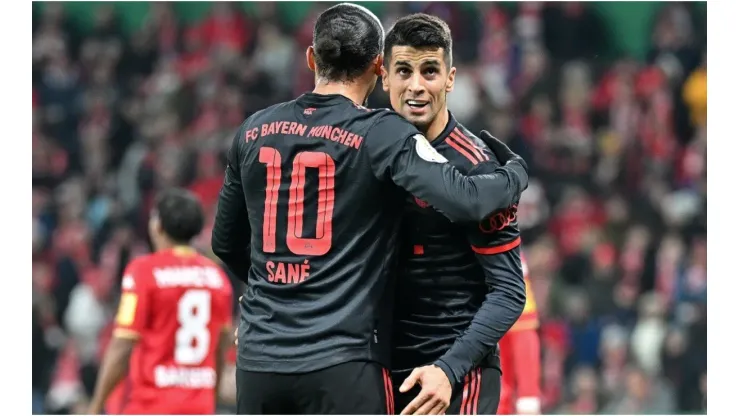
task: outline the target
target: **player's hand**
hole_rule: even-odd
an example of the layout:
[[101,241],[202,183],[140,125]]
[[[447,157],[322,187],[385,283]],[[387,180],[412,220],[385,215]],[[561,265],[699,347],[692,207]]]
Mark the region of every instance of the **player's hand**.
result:
[[401,415],[439,415],[444,414],[450,404],[452,389],[449,379],[442,369],[433,365],[415,368],[409,376],[404,381],[399,390],[402,393],[409,391],[415,384],[419,384],[421,388],[420,393],[402,410]]
[[522,157],[515,153],[504,143],[490,134],[487,130],[482,130],[479,136],[492,151],[501,165],[505,165],[508,161],[515,161],[521,165],[528,174],[528,166]]

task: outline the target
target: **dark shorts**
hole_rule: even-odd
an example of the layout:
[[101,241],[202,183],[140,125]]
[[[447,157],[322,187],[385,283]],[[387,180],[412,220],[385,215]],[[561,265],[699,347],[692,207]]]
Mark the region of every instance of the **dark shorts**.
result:
[[[453,389],[450,405],[445,413],[449,415],[455,414],[472,415],[478,414],[489,415],[495,415],[499,402],[501,390],[501,371],[496,368],[477,368],[465,377],[464,384]],[[398,390],[409,373],[393,373],[393,386],[395,394],[395,414],[399,414],[419,393],[421,387],[417,385],[408,392],[402,394]]]
[[391,414],[393,409],[390,373],[379,364],[371,362],[348,362],[313,372],[300,374],[286,374],[251,372],[237,369],[236,375],[237,389],[237,414]]

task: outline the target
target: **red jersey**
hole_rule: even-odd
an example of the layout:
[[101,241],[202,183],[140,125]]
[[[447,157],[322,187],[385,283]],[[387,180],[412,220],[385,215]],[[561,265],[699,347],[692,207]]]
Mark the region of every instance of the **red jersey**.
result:
[[522,255],[522,265],[526,288],[526,303],[521,316],[511,329],[504,336],[499,342],[502,372],[502,387],[500,401],[497,414],[512,414],[534,412],[533,410],[525,410],[534,407],[539,408],[540,392],[540,346],[538,333],[539,321],[535,300],[532,292],[527,265]]
[[113,336],[139,339],[133,351],[127,376],[106,403],[107,414],[211,414],[215,413],[216,361],[218,341],[223,330],[232,331],[232,290],[230,282],[218,265],[189,248],[175,248],[134,259],[127,267],[122,280],[122,293]]

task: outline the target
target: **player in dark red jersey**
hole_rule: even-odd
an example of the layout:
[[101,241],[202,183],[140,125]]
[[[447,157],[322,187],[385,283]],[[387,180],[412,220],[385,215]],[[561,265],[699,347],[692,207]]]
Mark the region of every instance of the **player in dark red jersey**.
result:
[[484,175],[464,176],[438,154],[415,127],[390,110],[370,110],[362,107],[382,71],[383,29],[376,16],[360,6],[343,3],[325,10],[316,21],[312,46],[307,49],[308,66],[317,74],[315,91],[255,113],[243,123],[231,147],[212,237],[213,250],[233,272],[248,283],[241,304],[237,365],[237,405],[239,413],[351,413],[378,414],[392,412],[392,394],[389,375],[393,285],[391,274],[396,264],[396,246],[405,190],[433,205],[452,220],[477,220],[516,201],[527,180],[522,160],[504,149],[500,153],[512,159],[501,166],[489,164]]
[[[195,196],[185,190],[168,190],[158,195],[149,226],[149,233],[155,249],[155,253],[132,260],[126,269],[122,281],[122,293],[113,336],[105,355],[88,413],[99,414],[105,409],[107,414],[213,414],[225,353],[230,344],[232,323],[232,285],[220,267],[188,246],[190,240],[200,233],[204,220],[202,208]],[[109,398],[115,387],[117,391]]]
[[[409,197],[402,227],[402,248],[393,331],[393,380],[396,391],[395,410],[404,414],[496,414],[501,386],[501,373],[496,344],[518,318],[525,305],[525,289],[519,257],[520,236],[516,221],[516,205],[508,206],[480,222],[453,223],[430,207],[425,198]],[[452,66],[452,40],[448,25],[435,16],[416,14],[400,18],[386,36],[383,87],[389,94],[393,108],[420,129],[436,150],[464,173],[491,167],[496,158],[481,140],[459,123],[447,109],[446,96],[453,89],[456,69]]]
[[541,391],[540,386],[541,370],[540,341],[538,332],[539,322],[536,304],[532,291],[528,268],[524,256],[522,255],[522,268],[527,289],[526,294],[527,298],[523,313],[514,325],[500,341],[501,354],[502,380],[501,398],[497,414],[502,415],[536,415],[541,413]]

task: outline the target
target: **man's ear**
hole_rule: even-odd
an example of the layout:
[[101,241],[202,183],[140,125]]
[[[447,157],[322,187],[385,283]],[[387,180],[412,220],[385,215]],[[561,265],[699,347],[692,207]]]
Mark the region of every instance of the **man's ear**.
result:
[[382,66],[382,75],[381,77],[382,87],[385,92],[389,92],[390,89],[389,84],[389,73],[385,66]]
[[382,75],[384,71],[383,64],[384,59],[382,54],[376,57],[373,64],[374,66],[374,71],[375,75],[379,76],[383,76]]
[[455,78],[456,72],[456,68],[452,67],[449,72],[446,84],[446,92],[449,93],[453,91],[454,87]]
[[309,46],[306,51],[306,60],[308,68],[313,72],[316,72],[316,68],[314,51],[313,46]]

